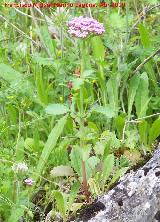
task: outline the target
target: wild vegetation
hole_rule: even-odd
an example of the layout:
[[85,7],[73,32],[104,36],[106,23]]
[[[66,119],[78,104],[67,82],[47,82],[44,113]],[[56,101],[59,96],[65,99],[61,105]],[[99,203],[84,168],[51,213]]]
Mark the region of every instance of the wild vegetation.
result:
[[[69,221],[76,211],[87,204],[93,202],[96,197],[108,191],[123,174],[132,167],[144,161],[153,151],[157,140],[160,134],[160,48],[159,44],[160,36],[160,6],[157,0],[126,0],[126,7],[66,8],[24,8],[4,7],[4,1],[0,6],[0,116],[0,221],[14,222],[21,221]],[[85,26],[89,27],[93,17],[97,31],[91,29],[78,34],[73,18],[80,18],[86,22],[91,19]],[[79,23],[84,21],[77,21],[78,30],[82,30]]]

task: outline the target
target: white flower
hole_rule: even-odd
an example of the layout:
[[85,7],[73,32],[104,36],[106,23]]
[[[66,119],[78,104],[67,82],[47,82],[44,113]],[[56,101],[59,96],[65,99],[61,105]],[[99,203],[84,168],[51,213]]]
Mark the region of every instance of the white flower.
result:
[[24,163],[15,163],[17,164],[13,164],[12,169],[14,172],[18,173],[22,172],[20,173],[24,173],[28,171],[28,166]]
[[16,51],[23,53],[25,55],[27,51],[27,44],[25,43],[21,43],[23,42],[19,43],[20,44],[16,47]]

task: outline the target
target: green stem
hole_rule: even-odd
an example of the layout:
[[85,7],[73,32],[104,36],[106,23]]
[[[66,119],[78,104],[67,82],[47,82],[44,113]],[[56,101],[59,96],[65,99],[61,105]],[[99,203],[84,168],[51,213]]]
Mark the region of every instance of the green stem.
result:
[[107,104],[106,90],[105,81],[104,72],[103,67],[100,63],[99,67],[100,71],[100,76],[99,80],[101,88],[102,101],[104,106],[108,105]]
[[[84,134],[84,118],[83,120],[84,116],[84,95],[83,93],[84,89],[83,84],[80,89],[80,136],[81,134],[80,139],[80,148],[84,150],[85,142],[82,135]],[[89,194],[87,182],[86,171],[85,163],[82,159],[81,163],[82,173],[82,178],[83,182],[82,182],[84,194],[85,194],[87,202],[89,201]],[[81,63],[81,77],[83,80],[83,76],[85,61],[85,43],[83,40],[82,46]]]

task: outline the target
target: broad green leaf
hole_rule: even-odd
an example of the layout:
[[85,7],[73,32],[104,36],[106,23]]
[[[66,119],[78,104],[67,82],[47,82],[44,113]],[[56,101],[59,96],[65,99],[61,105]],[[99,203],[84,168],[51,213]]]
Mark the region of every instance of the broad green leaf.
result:
[[98,157],[94,156],[91,157],[85,162],[86,166],[86,170],[87,180],[92,177],[92,176],[94,173],[95,168],[96,166],[100,161]]
[[151,127],[151,129],[149,131],[149,144],[151,145],[154,140],[160,135],[160,118],[156,120],[155,120]]
[[142,43],[145,48],[150,48],[151,46],[151,39],[149,35],[149,33],[146,27],[142,24],[140,24],[139,27],[139,31],[141,38]]
[[105,49],[102,41],[100,37],[96,36],[91,39],[93,53],[94,59],[95,59],[99,61],[103,61],[104,59],[105,53]]
[[114,165],[114,163],[115,159],[113,154],[109,154],[105,159],[103,163],[102,176],[102,180],[103,178],[102,182],[103,186],[102,184],[103,188],[104,188],[106,181],[110,175],[113,169]]
[[97,141],[94,147],[93,148],[97,156],[98,155],[103,155],[104,154],[104,150],[106,145],[105,141]]
[[77,148],[77,146],[73,147],[73,148],[70,155],[71,161],[71,165],[75,171],[78,175],[80,178],[81,176],[81,159],[79,151]]
[[124,175],[128,169],[128,167],[124,167],[122,168],[117,170],[113,176],[113,177],[108,185],[108,188],[117,181],[120,177]]
[[16,205],[12,208],[11,213],[11,214],[8,220],[6,221],[11,222],[18,222],[19,220],[23,215],[25,210],[23,209],[25,208],[20,207],[22,206]]
[[114,110],[117,112],[119,107],[118,106],[118,101],[119,87],[119,83],[120,81],[118,77],[116,78],[117,77],[111,78],[108,81],[106,87],[107,85],[107,90],[109,101],[110,108],[111,106],[113,109]]
[[[43,149],[44,143],[44,142],[40,140],[38,142],[38,147],[37,144],[36,145],[33,138],[28,138],[30,137],[26,138],[26,139],[24,143],[24,147],[28,150],[32,152],[35,151],[39,151],[37,152],[41,151],[42,147]],[[40,151],[39,149],[40,147]]]
[[140,79],[139,75],[135,75],[135,77],[134,75],[130,81],[129,85],[128,100],[128,119],[130,119],[130,115],[131,115],[132,108],[135,98],[137,90],[139,85]]
[[141,143],[144,143],[142,144],[147,145],[148,131],[148,125],[147,121],[143,120],[144,121],[140,122],[138,126],[139,126],[139,131]]
[[91,69],[92,70],[85,70],[83,73],[84,78],[85,78],[89,77],[94,76],[95,71]]
[[149,95],[149,82],[148,77],[146,73],[142,73],[140,77],[140,80],[138,88],[136,95],[135,101],[136,111],[138,118],[143,117],[146,115],[146,112],[148,108],[148,104],[150,100]]
[[79,181],[76,182],[72,185],[70,194],[67,208],[69,214],[70,209],[71,211],[72,205],[73,204],[75,199],[76,199],[78,191],[79,191],[80,187],[81,186]]
[[49,104],[45,109],[46,113],[52,115],[57,115],[66,114],[69,110],[69,109],[66,105],[60,104]]
[[37,92],[38,98],[40,102],[43,105],[41,106],[48,105],[48,88],[49,90],[48,82],[45,81],[44,78],[42,71],[43,70],[36,70],[36,82]]
[[96,180],[92,178],[91,177],[88,181],[88,184],[92,194],[96,194],[97,197],[100,193],[100,188],[98,183],[96,183]]
[[39,64],[41,66],[53,66],[54,68],[54,65],[53,58],[44,58],[40,56],[37,54],[35,55],[34,55],[32,59],[33,59],[33,62]]
[[56,200],[56,204],[57,208],[64,220],[65,220],[66,216],[66,205],[65,200],[62,193],[58,191],[54,190],[56,191],[53,191],[53,195]]
[[49,56],[53,55],[54,51],[55,53],[56,41],[53,39],[52,39],[50,34],[48,30],[48,26],[37,26],[35,31],[37,31],[35,32],[39,35],[40,39],[45,47],[47,51]]
[[80,78],[75,78],[77,79],[73,79],[72,83],[73,85],[73,89],[76,90],[80,89],[81,87],[82,84],[83,86],[84,80]]
[[44,147],[37,166],[36,171],[37,177],[36,175],[36,180],[38,179],[38,175],[41,175],[43,171],[44,171],[49,157],[53,149],[56,145],[58,139],[62,133],[66,122],[67,120],[67,116],[65,116],[61,118],[52,130],[48,137],[48,139]]
[[[149,34],[149,30],[142,24],[140,24],[139,27],[139,31],[141,39],[142,44],[145,50],[147,50],[150,52],[148,53],[149,55],[153,52],[152,51],[151,49],[154,48],[151,41],[151,36]],[[149,77],[149,79],[155,88],[156,86],[157,88],[157,82],[154,70],[152,65],[152,61],[151,60],[147,62],[144,66],[147,73]],[[142,56],[141,59],[142,63],[143,62],[146,56]]]
[[93,108],[92,107],[92,112],[96,112],[104,115],[108,118],[113,118],[116,114],[114,109],[112,109],[114,108],[109,105],[106,106],[105,107],[103,106],[97,106]]
[[15,151],[16,161],[19,162],[23,162],[24,158],[24,141],[23,137],[21,137],[18,142],[15,148],[16,153]]
[[79,147],[78,148],[80,155],[82,160],[85,161],[89,158],[90,152],[92,148],[91,144],[86,144],[83,148]]
[[51,172],[51,176],[56,177],[72,176],[74,175],[73,169],[69,166],[66,166],[60,165],[62,166],[57,166],[52,169]]
[[0,78],[2,78],[6,81],[10,83],[16,82],[16,83],[20,81],[22,79],[23,75],[14,69],[9,66],[5,64],[1,63],[0,66]]
[[124,117],[120,115],[116,117],[115,120],[115,126],[118,133],[118,138],[121,139],[122,138],[123,130],[125,123],[125,117]]
[[127,138],[126,138],[124,142],[125,142],[125,147],[132,149],[136,148],[138,143],[139,143],[139,134],[137,130],[135,129],[129,129],[131,130],[127,130],[125,133]]

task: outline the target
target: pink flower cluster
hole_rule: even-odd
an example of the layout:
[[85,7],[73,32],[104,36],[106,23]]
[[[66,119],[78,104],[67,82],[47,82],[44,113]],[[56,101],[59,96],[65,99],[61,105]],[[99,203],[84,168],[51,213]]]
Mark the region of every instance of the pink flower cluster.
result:
[[105,31],[103,24],[98,22],[98,21],[92,18],[80,16],[81,17],[76,17],[72,20],[68,22],[69,29],[68,32],[72,35],[79,38],[85,38],[89,36],[91,34],[96,35],[100,35],[104,33]]
[[24,180],[24,183],[29,186],[32,186],[35,181],[32,180],[32,178],[28,178]]

